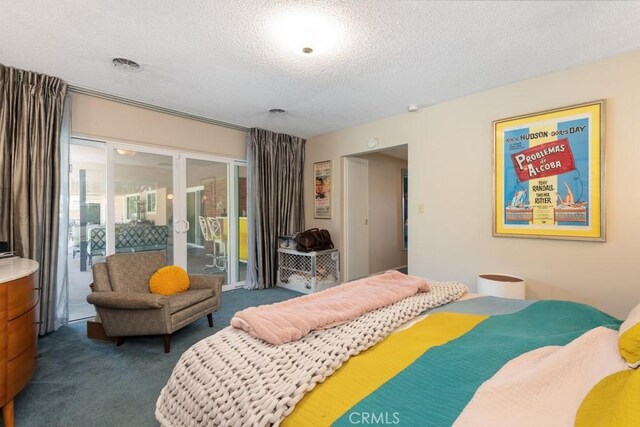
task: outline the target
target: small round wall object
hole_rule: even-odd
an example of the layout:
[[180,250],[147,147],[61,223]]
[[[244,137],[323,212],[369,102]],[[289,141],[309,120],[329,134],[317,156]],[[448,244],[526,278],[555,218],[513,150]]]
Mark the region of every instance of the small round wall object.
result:
[[373,148],[376,147],[378,143],[378,139],[376,138],[371,138],[367,141],[367,145],[369,148]]

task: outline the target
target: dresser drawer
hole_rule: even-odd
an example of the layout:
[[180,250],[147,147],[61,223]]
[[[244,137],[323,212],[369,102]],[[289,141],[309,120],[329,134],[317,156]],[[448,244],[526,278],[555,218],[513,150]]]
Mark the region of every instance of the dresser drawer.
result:
[[26,313],[8,322],[7,332],[8,338],[7,360],[11,360],[27,349],[32,344],[36,341],[37,333],[37,307],[34,307]]
[[8,293],[8,320],[14,319],[20,316],[36,305],[38,296],[38,292],[35,285],[35,272],[34,274],[17,279],[6,284]]
[[7,398],[10,399],[20,392],[29,382],[36,370],[37,358],[37,347],[36,342],[33,342],[31,346],[25,351],[12,360],[9,361],[7,365]]

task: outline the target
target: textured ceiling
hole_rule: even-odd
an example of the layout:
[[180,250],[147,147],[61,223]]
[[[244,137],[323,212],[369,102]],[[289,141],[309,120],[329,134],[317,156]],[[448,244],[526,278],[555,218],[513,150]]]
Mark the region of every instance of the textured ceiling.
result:
[[[140,0],[134,1],[82,0],[32,1],[0,0],[0,63],[59,76],[70,84],[247,127],[258,127],[308,137],[407,111],[409,103],[425,106],[622,53],[640,49],[640,2],[451,2],[359,0],[311,1],[218,0],[214,1]],[[339,25],[344,36],[332,51],[309,56],[294,53],[277,43],[281,28],[273,28],[282,14],[289,10],[317,11]],[[116,71],[109,60],[114,57],[127,57],[140,63],[145,71],[138,73]],[[284,108],[288,113],[274,117],[267,112],[271,108]]]

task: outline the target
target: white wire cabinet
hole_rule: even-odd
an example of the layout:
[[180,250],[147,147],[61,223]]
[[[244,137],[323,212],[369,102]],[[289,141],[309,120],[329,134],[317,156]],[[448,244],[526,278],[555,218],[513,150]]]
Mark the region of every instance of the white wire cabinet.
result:
[[302,252],[291,249],[280,248],[278,251],[278,266],[277,285],[281,287],[293,290],[307,294],[321,291],[340,284],[340,272],[339,251],[335,249],[311,252]]

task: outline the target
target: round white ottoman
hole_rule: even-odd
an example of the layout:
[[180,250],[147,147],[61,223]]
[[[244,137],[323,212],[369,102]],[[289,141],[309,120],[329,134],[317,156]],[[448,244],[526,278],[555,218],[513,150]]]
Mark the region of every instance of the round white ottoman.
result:
[[493,296],[515,299],[525,299],[525,279],[521,277],[498,273],[486,273],[484,274],[480,274],[477,279],[477,292],[482,295]]

